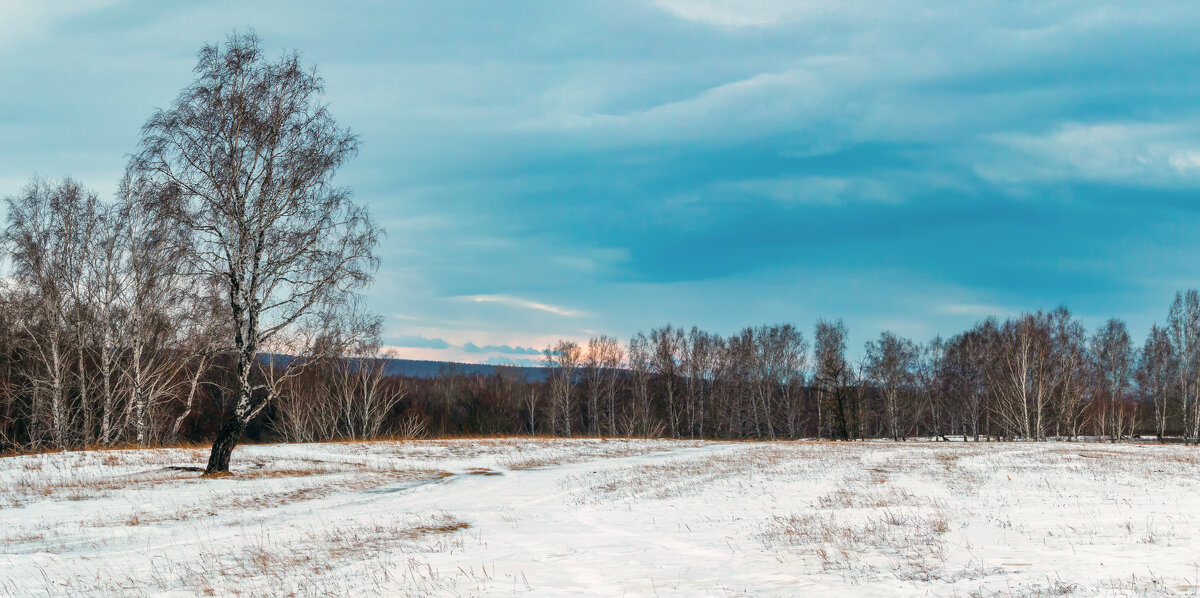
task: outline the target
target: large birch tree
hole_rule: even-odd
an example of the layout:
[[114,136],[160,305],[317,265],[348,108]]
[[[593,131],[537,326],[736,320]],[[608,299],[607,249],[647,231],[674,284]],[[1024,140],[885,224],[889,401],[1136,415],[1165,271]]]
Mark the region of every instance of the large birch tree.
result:
[[352,295],[370,282],[378,263],[373,251],[381,231],[364,207],[352,202],[349,190],[332,185],[332,176],[359,148],[356,136],[338,126],[324,102],[324,83],[313,68],[305,68],[296,52],[272,61],[265,54],[255,34],[232,34],[224,44],[205,45],[199,53],[194,78],[168,109],[157,111],[145,125],[135,164],[143,172],[168,187],[178,200],[172,213],[193,235],[189,257],[195,275],[217,277],[224,300],[225,341],[234,355],[236,401],[214,441],[206,473],[228,472],[231,453],[248,423],[269,403],[276,385],[257,381],[253,374],[263,361],[260,351],[269,346],[288,348],[280,339],[293,338],[291,330],[349,304]]

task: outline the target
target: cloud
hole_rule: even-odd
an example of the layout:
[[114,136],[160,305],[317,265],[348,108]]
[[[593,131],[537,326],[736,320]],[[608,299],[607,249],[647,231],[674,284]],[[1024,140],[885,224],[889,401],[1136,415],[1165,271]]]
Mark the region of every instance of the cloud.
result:
[[840,104],[834,98],[848,89],[842,82],[851,73],[861,71],[842,58],[819,56],[807,59],[795,68],[745,74],[693,93],[649,106],[618,112],[563,112],[535,115],[517,126],[520,131],[540,134],[586,136],[590,146],[612,147],[665,146],[676,143],[701,141],[726,145],[734,144],[779,130],[781,123],[791,130],[809,130],[819,121],[822,129],[830,129],[844,121],[845,115],[834,115],[830,109]]
[[938,311],[947,315],[966,316],[971,316],[981,318],[985,318],[991,316],[1002,316],[1010,311],[996,305],[979,304],[951,303],[939,306]]
[[519,346],[499,345],[489,345],[479,346],[471,342],[467,342],[461,347],[466,351],[470,353],[500,353],[514,355],[541,355],[541,351],[533,348],[528,348]]
[[776,25],[806,16],[812,17],[823,12],[828,4],[801,0],[656,0],[655,5],[672,15],[690,21],[725,27],[762,27]]
[[[550,345],[561,337],[579,341],[581,337],[544,336],[523,334],[501,335],[483,330],[470,330],[459,327],[443,328],[428,328],[416,326],[403,330],[408,334],[398,334],[385,338],[385,349],[399,358],[470,363],[487,363],[491,360],[513,360],[532,359],[537,362],[543,351],[534,347]],[[513,339],[508,342],[495,342],[505,338]],[[465,337],[478,340],[461,340]],[[482,338],[490,342],[478,342]]]
[[434,349],[447,349],[452,346],[441,338],[428,338],[417,335],[415,336],[401,336],[390,338],[390,344],[396,347],[405,348]]
[[1126,184],[1173,185],[1200,186],[1200,123],[1192,121],[1176,122],[1126,122],[1067,123],[1043,134],[995,134],[989,138],[999,147],[1010,150],[1016,154],[1002,153],[991,161],[980,164],[977,169],[984,177],[1003,182],[1052,181],[1097,181]]
[[889,203],[902,201],[904,197],[894,183],[883,178],[804,176],[783,177],[720,182],[713,186],[712,193],[718,196],[752,196],[764,198],[786,205],[841,205],[858,202],[872,203],[876,202]]
[[549,304],[526,300],[505,295],[485,295],[472,295],[460,297],[460,299],[477,303],[495,303],[507,306],[544,312],[566,317],[582,315],[580,311]]
[[9,50],[28,37],[43,34],[56,23],[71,18],[81,17],[110,6],[117,4],[119,0],[75,0],[60,2],[27,2],[20,0],[0,0],[0,50]]
[[471,342],[467,342],[460,345],[449,343],[439,343],[440,339],[425,339],[425,341],[405,342],[405,337],[400,337],[396,343],[388,343],[382,349],[398,358],[431,361],[442,361],[467,363],[511,364],[524,365],[540,363],[541,351],[531,348],[508,345],[481,345]]

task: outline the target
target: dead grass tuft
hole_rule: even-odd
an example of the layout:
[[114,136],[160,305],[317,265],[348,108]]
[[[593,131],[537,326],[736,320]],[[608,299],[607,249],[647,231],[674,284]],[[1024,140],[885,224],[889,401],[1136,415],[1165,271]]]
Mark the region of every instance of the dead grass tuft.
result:
[[943,578],[946,550],[943,535],[949,531],[949,525],[940,512],[884,509],[881,513],[871,513],[862,518],[828,513],[815,513],[775,516],[763,526],[758,538],[769,548],[786,548],[817,559],[824,571],[840,573],[854,579],[867,579],[889,571],[899,580],[926,581]]

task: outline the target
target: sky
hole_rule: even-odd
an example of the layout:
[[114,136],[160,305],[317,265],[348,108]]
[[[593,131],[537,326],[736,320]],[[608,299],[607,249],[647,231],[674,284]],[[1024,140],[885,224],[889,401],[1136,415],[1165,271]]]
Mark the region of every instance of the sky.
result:
[[491,2],[81,2],[40,3],[0,0],[0,196],[15,194],[32,175],[73,177],[110,198],[143,122],[191,80],[196,50],[235,31],[255,30],[272,55],[295,49],[324,76],[332,114],[362,140],[360,154],[337,175],[387,228],[377,277],[366,303],[386,318],[385,343],[407,358],[528,364],[552,341],[608,334],[622,338],[666,323],[730,334],[747,325],[792,322],[810,333],[817,318],[844,318],[853,354],[884,329],[921,341],[963,330],[982,318],[1068,305],[1090,329],[1120,315],[1138,337],[1164,318],[1175,290],[1200,286],[1200,3],[839,1],[713,0]]

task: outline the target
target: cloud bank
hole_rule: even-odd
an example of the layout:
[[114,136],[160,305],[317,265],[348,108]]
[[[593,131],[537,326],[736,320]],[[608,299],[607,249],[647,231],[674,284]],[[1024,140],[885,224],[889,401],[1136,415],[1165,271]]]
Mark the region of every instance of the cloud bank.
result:
[[222,3],[149,5],[114,1],[43,10],[19,3],[0,3],[0,137],[0,195],[15,193],[31,174],[72,175],[111,194],[142,121],[186,84],[196,49],[236,28],[254,27],[272,49],[299,48],[325,75],[332,112],[362,137],[362,153],[338,175],[388,228],[382,270],[367,302],[392,318],[387,341],[416,355],[445,354],[468,360],[527,356],[559,337],[581,339],[596,331],[621,336],[668,322],[730,333],[747,324],[790,320],[807,328],[818,316],[846,318],[855,346],[888,326],[918,339],[963,328],[995,307],[1047,310],[1065,302],[1095,325],[1108,315],[1125,315],[1137,331],[1162,318],[1174,289],[1195,284],[1200,181],[1199,6],[1193,3],[1043,2],[926,3],[662,0],[522,4],[402,2],[335,8],[314,2],[265,2],[232,10]]

